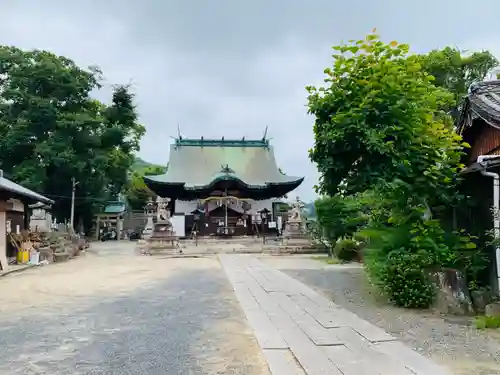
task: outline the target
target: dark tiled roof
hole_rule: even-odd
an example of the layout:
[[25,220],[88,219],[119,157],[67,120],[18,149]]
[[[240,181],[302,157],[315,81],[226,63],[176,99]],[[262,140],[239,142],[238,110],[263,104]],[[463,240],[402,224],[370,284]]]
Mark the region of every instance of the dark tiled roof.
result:
[[464,130],[472,125],[473,120],[479,117],[492,126],[500,129],[500,80],[492,81],[479,82],[471,85],[469,92],[465,100],[460,117],[457,123],[457,130],[461,135]]

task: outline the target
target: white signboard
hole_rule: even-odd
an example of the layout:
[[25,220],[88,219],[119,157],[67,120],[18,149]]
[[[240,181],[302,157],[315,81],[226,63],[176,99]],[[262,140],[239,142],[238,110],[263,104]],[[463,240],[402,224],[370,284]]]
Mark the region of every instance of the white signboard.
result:
[[175,236],[180,237],[185,237],[185,216],[183,215],[176,215],[170,217],[170,220],[172,224],[175,235]]

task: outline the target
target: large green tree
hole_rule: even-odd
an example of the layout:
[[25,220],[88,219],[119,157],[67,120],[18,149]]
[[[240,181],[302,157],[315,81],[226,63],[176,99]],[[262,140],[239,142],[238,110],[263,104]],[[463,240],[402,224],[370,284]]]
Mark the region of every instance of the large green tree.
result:
[[422,70],[418,55],[410,55],[408,46],[394,41],[387,44],[372,34],[365,39],[334,47],[335,52],[333,67],[325,70],[327,86],[321,88],[309,87],[309,112],[315,116],[314,132],[315,136],[314,146],[310,151],[310,159],[317,164],[320,174],[319,192],[326,195],[334,195],[342,190],[348,194],[360,192],[397,181],[399,187],[405,187],[406,198],[419,205],[430,204],[438,198],[443,198],[454,191],[451,185],[456,176],[462,145],[458,136],[453,133],[451,118],[445,112],[453,103],[452,95],[433,84],[434,78]]
[[[309,87],[309,112],[315,116],[314,132],[315,142],[309,157],[317,164],[320,174],[318,192],[335,197],[328,204],[335,203],[330,209],[338,208],[339,192],[347,196],[361,193],[369,200],[370,217],[363,237],[368,239],[369,246],[365,260],[372,279],[398,304],[405,306],[422,307],[432,303],[433,287],[429,283],[425,271],[436,266],[459,267],[458,254],[473,246],[466,236],[452,236],[450,240],[438,221],[431,218],[435,207],[454,205],[458,197],[456,186],[460,159],[464,145],[454,131],[450,109],[456,105],[456,97],[441,85],[434,84],[435,78],[423,68],[421,56],[409,54],[409,46],[395,42],[385,43],[372,33],[365,39],[334,47],[335,52],[333,66],[324,71],[327,75],[325,87]],[[337,216],[344,214],[351,215],[347,209],[329,214],[334,226],[345,228],[345,220]]]
[[433,82],[436,86],[442,87],[448,90],[454,96],[454,103],[451,112],[455,119],[458,115],[462,101],[467,94],[469,88],[472,83],[484,80],[499,64],[498,59],[488,51],[484,51],[469,53],[450,46],[440,50],[434,50],[426,54],[420,55],[419,60],[423,70],[431,75],[435,78]]
[[81,69],[72,60],[44,51],[24,51],[14,47],[0,46],[0,155],[0,165],[7,175],[17,182],[55,199],[54,213],[60,219],[68,217],[71,191],[71,179],[75,178],[79,183],[77,187],[76,216],[82,218],[88,225],[97,205],[119,193],[126,180],[127,172],[133,160],[133,153],[138,150],[138,142],[145,129],[138,123],[132,95],[127,86],[115,86],[111,105],[107,106],[91,97],[91,92],[100,88],[101,71],[97,68]]

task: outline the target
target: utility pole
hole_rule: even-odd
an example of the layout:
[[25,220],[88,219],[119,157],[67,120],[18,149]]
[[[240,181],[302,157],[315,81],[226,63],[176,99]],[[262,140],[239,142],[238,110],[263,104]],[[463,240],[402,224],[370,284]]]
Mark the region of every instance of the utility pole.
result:
[[73,230],[73,232],[75,231],[74,224],[74,215],[75,197],[75,193],[78,182],[76,182],[74,177],[72,177],[72,189],[71,208],[70,225]]

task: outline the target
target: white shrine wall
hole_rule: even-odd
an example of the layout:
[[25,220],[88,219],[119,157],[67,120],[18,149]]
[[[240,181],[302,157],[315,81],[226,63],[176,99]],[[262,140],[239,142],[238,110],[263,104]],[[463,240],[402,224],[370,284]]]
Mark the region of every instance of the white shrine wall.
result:
[[[260,210],[266,209],[272,212],[272,207],[274,202],[282,202],[283,200],[275,198],[271,199],[265,200],[254,200],[246,201],[252,206],[247,212],[247,214],[252,215],[256,215]],[[189,214],[196,210],[198,206],[198,200],[189,201],[175,200],[175,214]],[[227,207],[235,211],[243,213],[243,208],[242,210],[241,204],[236,204],[230,203]],[[213,200],[208,202],[208,210],[209,212],[213,210],[218,207],[217,201]]]

